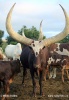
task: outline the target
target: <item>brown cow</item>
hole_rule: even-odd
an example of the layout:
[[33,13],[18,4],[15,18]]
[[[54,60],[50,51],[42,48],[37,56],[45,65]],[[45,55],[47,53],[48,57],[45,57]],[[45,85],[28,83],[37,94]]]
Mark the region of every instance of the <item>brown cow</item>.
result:
[[[18,74],[20,72],[20,67],[21,65],[19,60],[14,60],[14,61],[0,61],[0,82],[2,82],[3,83],[4,89],[5,90],[5,95],[8,95],[8,93],[9,93],[10,89],[9,88],[10,83],[12,83],[14,77],[14,75]],[[5,99],[5,97],[2,98],[3,100]],[[0,83],[0,84],[2,84]]]

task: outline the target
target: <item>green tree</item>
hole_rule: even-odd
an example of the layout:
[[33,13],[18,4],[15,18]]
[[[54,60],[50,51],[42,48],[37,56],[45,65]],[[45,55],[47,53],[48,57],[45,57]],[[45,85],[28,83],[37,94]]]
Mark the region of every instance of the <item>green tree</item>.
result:
[[69,42],[69,35],[68,35],[62,40],[58,42],[62,43],[66,43]]
[[0,30],[0,38],[2,38],[4,34],[4,31]]
[[0,48],[2,45],[2,38],[4,34],[4,31],[0,30]]
[[4,52],[5,50],[5,49],[8,44],[7,42],[2,42],[2,48]]
[[10,36],[7,37],[8,43],[9,44],[17,44],[17,41],[15,40]]
[[39,36],[39,32],[33,25],[31,29],[30,27],[29,29],[25,26],[21,28],[18,32],[20,34],[22,34],[23,29],[24,31],[24,33],[26,37],[33,39],[38,39]]
[[[18,32],[21,36],[24,29],[24,33],[26,37],[36,40],[38,40],[39,35],[39,31],[35,28],[37,27],[32,26],[32,28],[28,28],[25,26],[24,26],[19,30],[18,31]],[[16,44],[18,42],[15,40],[10,36],[7,37],[8,43],[9,44]],[[45,36],[44,37],[45,39]]]

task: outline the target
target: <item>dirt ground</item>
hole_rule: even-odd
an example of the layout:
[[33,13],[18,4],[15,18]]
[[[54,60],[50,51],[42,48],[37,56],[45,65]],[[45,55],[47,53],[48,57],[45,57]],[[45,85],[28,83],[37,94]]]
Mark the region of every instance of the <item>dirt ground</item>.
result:
[[[56,79],[48,79],[45,81],[43,81],[43,89],[45,96],[43,97],[39,95],[39,88],[38,79],[39,78],[35,77],[37,82],[37,93],[36,97],[33,97],[32,94],[32,90],[33,90],[32,86],[32,82],[31,77],[28,69],[27,77],[25,79],[25,87],[21,84],[22,82],[22,72],[23,72],[21,67],[21,73],[20,73],[16,76],[15,77],[13,82],[10,86],[10,90],[9,97],[10,95],[10,100],[69,100],[69,82],[65,74],[64,78],[65,76],[65,81],[66,82],[62,83],[61,76],[61,71],[59,74],[57,71],[57,75]],[[2,93],[2,91],[0,95],[1,97]]]

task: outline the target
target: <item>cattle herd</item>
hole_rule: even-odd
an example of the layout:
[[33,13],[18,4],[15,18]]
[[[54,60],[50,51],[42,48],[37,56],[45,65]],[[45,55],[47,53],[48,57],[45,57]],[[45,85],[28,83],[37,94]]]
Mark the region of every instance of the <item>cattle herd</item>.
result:
[[[69,17],[66,12],[64,8],[60,5],[61,9],[62,8],[65,18],[66,23],[65,26],[64,30],[57,35],[53,37],[47,39],[43,39],[42,26],[42,22],[41,20],[40,26],[40,30],[39,39],[37,41],[32,39],[27,38],[23,33],[23,36],[22,36],[14,31],[11,24],[11,17],[13,9],[15,5],[15,3],[10,10],[7,16],[6,21],[6,29],[8,33],[11,37],[19,42],[15,45],[7,45],[5,49],[5,53],[3,53],[3,51],[1,47],[0,48],[0,87],[1,89],[3,84],[4,91],[5,93],[3,94],[7,95],[9,92],[10,88],[9,87],[11,82],[12,84],[13,79],[16,74],[20,73],[20,67],[23,67],[23,77],[22,84],[24,84],[24,79],[27,73],[27,69],[31,70],[30,71],[31,76],[32,80],[33,90],[33,96],[36,97],[36,87],[35,74],[39,77],[40,95],[44,96],[43,89],[42,81],[44,77],[45,81],[46,79],[46,74],[48,74],[49,79],[52,78],[56,78],[56,69],[60,68],[62,73],[62,82],[64,82],[64,71],[66,71],[68,80],[69,78],[69,73],[68,75],[69,65],[69,43],[55,43],[65,38],[69,33]],[[20,43],[25,44],[26,46],[22,48]],[[7,98],[7,97],[2,97],[2,100],[8,99]]]

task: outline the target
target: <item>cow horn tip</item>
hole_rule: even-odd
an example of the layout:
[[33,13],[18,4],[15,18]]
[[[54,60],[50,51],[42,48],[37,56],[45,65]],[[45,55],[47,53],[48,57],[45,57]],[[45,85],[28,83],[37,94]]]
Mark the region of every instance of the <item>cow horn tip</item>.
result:
[[40,25],[42,24],[43,20],[41,20]]
[[61,4],[59,4],[61,8],[62,8]]
[[42,21],[40,22],[43,22],[43,18]]
[[14,7],[16,3],[14,3],[13,7]]

